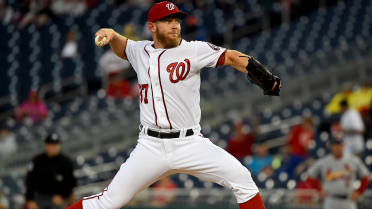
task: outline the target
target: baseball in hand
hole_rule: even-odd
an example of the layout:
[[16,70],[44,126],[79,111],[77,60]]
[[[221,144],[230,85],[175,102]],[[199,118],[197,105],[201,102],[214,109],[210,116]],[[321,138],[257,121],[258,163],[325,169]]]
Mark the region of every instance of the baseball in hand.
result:
[[106,40],[106,36],[105,36],[100,40],[98,39],[102,36],[99,35],[95,37],[95,44],[100,47],[102,47],[104,44]]

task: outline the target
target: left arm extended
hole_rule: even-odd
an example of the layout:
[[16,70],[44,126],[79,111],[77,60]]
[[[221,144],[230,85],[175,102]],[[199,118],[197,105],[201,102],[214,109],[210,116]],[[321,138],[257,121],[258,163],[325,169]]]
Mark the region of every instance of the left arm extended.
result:
[[247,74],[246,66],[248,65],[248,61],[247,57],[249,57],[249,56],[238,51],[234,50],[227,50],[225,54],[225,61],[224,65],[233,67],[234,68],[239,71]]
[[230,66],[241,72],[248,74],[247,76],[251,81],[253,83],[257,85],[263,89],[265,95],[275,96],[279,96],[281,86],[281,82],[280,78],[276,76],[271,72],[264,66],[254,58],[250,56],[235,50],[227,50],[225,54],[225,61],[224,65]]

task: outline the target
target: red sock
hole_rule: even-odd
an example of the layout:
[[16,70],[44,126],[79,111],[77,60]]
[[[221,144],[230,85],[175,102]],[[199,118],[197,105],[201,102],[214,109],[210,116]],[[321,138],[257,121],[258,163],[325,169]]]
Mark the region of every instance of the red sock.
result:
[[240,208],[241,209],[265,209],[265,207],[263,203],[262,199],[259,193],[257,193],[254,197],[246,202],[239,204]]
[[72,205],[66,208],[69,209],[83,209],[82,203],[82,199]]

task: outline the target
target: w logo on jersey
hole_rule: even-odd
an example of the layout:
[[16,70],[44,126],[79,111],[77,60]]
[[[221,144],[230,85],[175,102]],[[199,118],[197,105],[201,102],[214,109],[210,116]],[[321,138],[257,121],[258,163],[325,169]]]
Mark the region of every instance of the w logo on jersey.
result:
[[171,3],[167,3],[169,4],[166,4],[166,6],[168,9],[169,10],[173,10],[175,7],[175,5]]
[[171,73],[170,74],[170,80],[172,83],[176,83],[186,78],[190,71],[190,61],[189,59],[185,59],[184,62],[176,62],[172,63],[167,66],[167,72]]

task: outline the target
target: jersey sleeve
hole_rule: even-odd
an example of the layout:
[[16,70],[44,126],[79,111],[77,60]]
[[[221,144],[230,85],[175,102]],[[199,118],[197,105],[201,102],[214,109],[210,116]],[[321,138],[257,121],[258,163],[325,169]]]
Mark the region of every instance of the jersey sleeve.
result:
[[310,178],[315,178],[320,179],[321,175],[322,161],[319,161],[319,160],[313,164],[308,170],[307,173]]
[[127,39],[127,44],[125,49],[125,53],[128,61],[132,64],[134,60],[136,52],[135,49],[136,51],[136,46],[135,46],[137,42],[129,39]]
[[370,174],[370,173],[368,169],[362,162],[359,158],[354,158],[357,166],[357,174],[359,178],[364,178],[362,177],[369,176]]
[[[218,63],[222,65],[221,61],[224,57],[224,54],[226,50],[225,48],[219,47],[207,42],[197,41],[195,41],[196,46],[197,50],[197,57],[199,68],[208,67],[216,67]],[[223,57],[220,56],[222,55]]]

